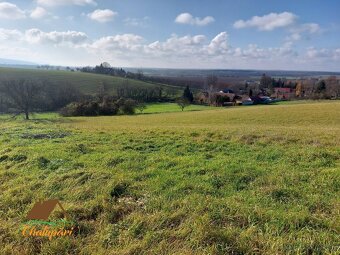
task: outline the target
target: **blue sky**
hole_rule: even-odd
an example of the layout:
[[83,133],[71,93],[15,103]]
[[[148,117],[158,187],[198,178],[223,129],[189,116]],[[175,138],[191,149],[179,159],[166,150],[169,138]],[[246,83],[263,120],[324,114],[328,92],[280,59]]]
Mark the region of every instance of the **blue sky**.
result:
[[273,1],[183,0],[160,1],[148,0],[113,0],[109,1],[93,0],[40,0],[12,1],[0,1],[0,58],[7,58],[59,65],[94,65],[106,60],[114,66],[127,67],[211,68],[246,69],[316,70],[340,71],[340,1],[330,1],[305,0],[295,1]]

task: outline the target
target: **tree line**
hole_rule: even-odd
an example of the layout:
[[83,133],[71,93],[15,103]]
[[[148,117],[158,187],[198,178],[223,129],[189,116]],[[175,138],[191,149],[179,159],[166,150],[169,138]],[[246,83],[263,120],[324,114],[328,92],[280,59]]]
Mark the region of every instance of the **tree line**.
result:
[[67,83],[63,84],[57,84],[49,81],[45,81],[22,79],[12,79],[10,80],[2,80],[0,83],[0,112],[5,113],[10,113],[15,115],[24,114],[26,119],[29,119],[29,114],[33,112],[46,111],[54,111],[66,105],[71,102],[81,100],[84,96],[79,90]]
[[[0,113],[9,113],[14,115],[24,114],[25,119],[29,119],[32,112],[58,111],[64,116],[92,116],[103,115],[134,114],[138,109],[141,114],[146,107],[146,103],[153,102],[159,102],[174,101],[174,97],[170,99],[168,92],[162,87],[155,88],[135,87],[124,84],[116,88],[115,95],[112,95],[110,88],[105,82],[100,83],[97,88],[97,92],[92,95],[84,94],[71,84],[66,83],[62,84],[49,81],[22,79],[13,79],[9,80],[0,80]],[[182,111],[187,106],[193,102],[194,98],[192,93],[187,86],[183,92],[182,96],[176,100]]]
[[259,89],[268,93],[273,93],[275,88],[289,88],[296,91],[296,97],[301,97],[313,99],[335,99],[340,97],[340,83],[336,76],[330,76],[327,78],[318,79],[310,80],[299,79],[295,80],[283,80],[280,78],[276,79],[266,75],[267,74],[263,74],[260,80]]

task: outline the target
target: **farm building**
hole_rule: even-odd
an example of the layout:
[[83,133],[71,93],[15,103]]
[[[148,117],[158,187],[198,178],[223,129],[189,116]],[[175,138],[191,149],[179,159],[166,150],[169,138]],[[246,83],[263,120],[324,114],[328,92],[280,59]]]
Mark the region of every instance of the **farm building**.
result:
[[241,104],[242,102],[242,97],[236,94],[233,90],[229,89],[224,89],[218,92],[210,92],[212,93],[206,92],[202,92],[198,95],[196,100],[202,104],[206,104],[216,106],[226,106],[230,105]]
[[291,88],[281,87],[277,88],[274,88],[274,93],[270,96],[277,99],[291,99],[295,97],[295,90]]

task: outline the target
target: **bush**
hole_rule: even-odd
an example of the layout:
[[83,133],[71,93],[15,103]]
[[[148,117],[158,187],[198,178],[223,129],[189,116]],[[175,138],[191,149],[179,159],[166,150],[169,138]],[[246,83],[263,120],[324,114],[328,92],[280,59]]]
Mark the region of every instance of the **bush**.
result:
[[99,108],[99,104],[96,102],[89,102],[82,105],[83,116],[95,116],[99,115],[100,110]]
[[106,101],[102,103],[99,106],[100,111],[99,112],[100,115],[108,116],[117,115],[119,108],[117,104],[113,102]]
[[82,116],[83,114],[82,105],[79,103],[71,103],[61,109],[60,113],[61,115],[66,117],[73,116]]
[[96,102],[85,102],[81,103],[72,103],[61,109],[60,113],[64,116],[95,116],[99,115],[100,109],[99,104]]
[[65,107],[61,109],[60,114],[65,117],[78,116],[96,116],[100,115],[111,116],[116,115],[119,113],[124,114],[128,114],[130,115],[135,113],[135,109],[137,105],[135,100],[127,99],[120,99],[116,101],[112,101],[106,100],[104,102],[100,103],[93,101],[89,101],[78,103],[80,102],[74,102],[69,104]]
[[119,107],[120,112],[123,114],[131,115],[135,113],[135,109],[137,105],[136,101],[131,99],[124,99],[122,98],[118,100],[117,103]]

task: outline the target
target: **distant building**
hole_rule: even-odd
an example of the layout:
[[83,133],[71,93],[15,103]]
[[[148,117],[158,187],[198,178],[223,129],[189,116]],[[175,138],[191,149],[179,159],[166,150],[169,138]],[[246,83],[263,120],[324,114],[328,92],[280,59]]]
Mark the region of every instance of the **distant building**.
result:
[[295,97],[295,90],[291,88],[281,87],[279,88],[274,88],[274,94],[273,94],[270,96],[279,99],[291,99]]
[[219,92],[220,93],[230,94],[234,94],[234,91],[231,89],[226,88],[228,89],[224,89]]

